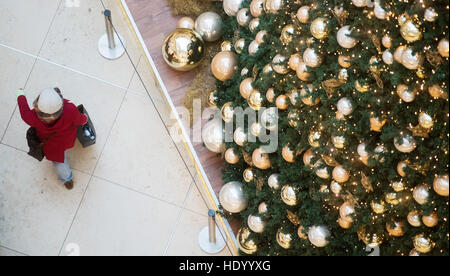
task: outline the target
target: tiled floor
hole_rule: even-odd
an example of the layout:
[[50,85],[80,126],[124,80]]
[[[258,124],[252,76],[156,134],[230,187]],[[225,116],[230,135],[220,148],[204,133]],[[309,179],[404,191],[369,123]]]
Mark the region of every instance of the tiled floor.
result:
[[[204,255],[197,243],[198,232],[207,224],[207,206],[196,183],[196,171],[182,143],[176,143],[170,133],[170,114],[150,72],[115,0],[1,0],[0,8],[0,256],[47,255]],[[27,126],[21,121],[16,104],[15,89],[24,86],[30,104],[41,88],[59,86],[65,96],[76,104],[84,103],[96,126],[98,136],[97,145],[84,149],[78,144],[69,153],[69,162],[74,172],[76,184],[74,190],[67,192],[59,182],[50,162],[46,161],[40,163],[27,156],[25,134]],[[116,28],[126,41],[131,60],[125,55],[114,61],[105,60],[97,53],[97,40],[104,33],[103,4],[112,11]],[[219,255],[231,255],[227,247]],[[144,85],[154,101],[148,97]]]

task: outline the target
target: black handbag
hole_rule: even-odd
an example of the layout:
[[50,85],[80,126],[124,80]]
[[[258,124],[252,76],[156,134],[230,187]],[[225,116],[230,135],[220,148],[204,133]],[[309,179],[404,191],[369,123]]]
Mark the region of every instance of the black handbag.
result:
[[85,125],[81,126],[78,127],[77,132],[77,137],[82,146],[85,148],[95,144],[96,142],[96,132],[94,126],[88,113],[82,104],[77,107],[79,111],[79,112],[87,116],[88,117],[88,121]]
[[36,128],[32,127],[30,127],[27,132],[26,136],[28,145],[29,146],[29,150],[28,154],[39,161],[42,161],[44,158],[43,147],[51,137],[55,135],[57,133],[53,133],[47,138],[43,141],[40,141],[40,140],[37,134]]

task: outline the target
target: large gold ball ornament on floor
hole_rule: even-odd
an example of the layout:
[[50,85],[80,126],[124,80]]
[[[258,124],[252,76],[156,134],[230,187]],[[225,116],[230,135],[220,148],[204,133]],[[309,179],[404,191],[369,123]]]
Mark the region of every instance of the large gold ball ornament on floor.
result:
[[429,193],[429,189],[427,185],[423,184],[416,186],[413,191],[413,197],[416,202],[421,205],[425,204],[428,202],[430,194]]
[[265,223],[263,219],[259,216],[251,215],[248,218],[247,223],[250,229],[251,230],[256,233],[261,233],[264,231]]
[[299,21],[303,24],[307,24],[309,19],[309,11],[310,7],[308,6],[301,6],[297,12],[296,16]]
[[233,148],[229,148],[225,153],[225,161],[230,164],[236,164],[238,163],[240,159],[238,153],[237,155],[237,151]]
[[236,16],[241,7],[241,5],[244,0],[223,0],[223,7],[226,14],[230,16]]
[[252,169],[251,168],[247,168],[243,173],[243,177],[245,181],[246,182],[248,183],[253,181],[254,179],[254,173]]
[[308,234],[308,238],[311,243],[315,246],[318,247],[324,247],[329,243],[328,239],[330,238],[331,234],[327,226],[323,225],[319,225],[317,226],[313,226],[309,229]]
[[289,185],[286,185],[282,187],[281,192],[281,197],[284,203],[290,206],[294,206],[298,204],[297,191],[295,188]]
[[195,21],[190,17],[182,17],[177,23],[177,28],[194,29],[195,25]]
[[266,13],[270,13],[274,14],[278,13],[279,10],[283,8],[284,4],[284,0],[265,0],[264,5],[264,9]]
[[339,30],[337,34],[337,40],[339,45],[344,48],[349,49],[355,47],[358,42],[357,40],[350,36],[351,32],[350,26],[348,25],[346,25],[339,29]]
[[402,36],[406,41],[410,42],[414,42],[420,40],[422,37],[422,33],[417,24],[410,19],[408,19],[402,26],[401,24],[400,32]]
[[391,236],[396,237],[400,237],[404,235],[405,233],[404,229],[406,229],[405,223],[403,221],[397,220],[393,220],[395,221],[387,222],[386,225],[386,229]]
[[264,152],[261,148],[256,148],[258,149],[255,149],[252,155],[252,160],[255,166],[260,169],[263,170],[269,169],[271,166],[271,164],[270,159],[268,154]]
[[268,179],[268,186],[273,189],[276,190],[278,190],[280,187],[279,174],[272,174]]
[[437,213],[433,211],[427,216],[423,216],[422,219],[422,221],[424,225],[431,228],[431,227],[435,227],[438,223],[439,219]]
[[447,174],[445,175],[440,175],[435,177],[433,183],[433,188],[436,193],[441,196],[445,196],[448,197],[449,195],[449,175]]
[[349,202],[344,202],[340,207],[339,211],[340,217],[344,220],[349,222],[353,222],[353,217],[355,214],[355,209],[354,205]]
[[322,60],[321,56],[317,54],[315,50],[312,48],[308,48],[304,51],[303,56],[303,60],[307,66],[315,68],[320,66],[322,62]]
[[199,65],[205,55],[205,44],[200,34],[190,29],[176,29],[168,35],[163,44],[162,53],[165,62],[172,68],[179,71],[188,71],[193,69]]
[[447,58],[449,57],[449,42],[448,40],[444,38],[439,41],[437,48],[439,53],[442,57]]
[[264,11],[264,4],[265,0],[252,0],[251,4],[250,5],[250,11],[253,17],[258,17],[262,15]]
[[243,184],[237,181],[233,181],[224,185],[221,190],[219,194],[219,200],[222,207],[227,211],[231,213],[239,213],[247,208],[248,204],[248,199],[245,197],[243,189]]
[[276,235],[276,239],[278,244],[283,248],[285,249],[289,249],[291,246],[292,237],[291,234],[287,233],[283,233],[283,229],[279,229]]
[[223,122],[219,119],[221,118],[217,118],[210,121],[203,127],[202,132],[202,138],[204,145],[205,143],[206,148],[212,152],[217,153],[223,152],[225,150],[224,139],[224,133],[222,123]]
[[320,17],[313,20],[310,27],[310,31],[313,36],[318,39],[323,39],[327,37],[329,32],[327,19]]
[[211,65],[212,72],[215,77],[219,80],[222,81],[226,81],[232,78],[234,74],[237,69],[237,58],[236,54],[230,51],[225,51],[223,52],[219,52],[213,59]]
[[195,30],[202,36],[205,41],[212,42],[216,41],[221,38],[223,31],[222,26],[223,24],[220,15],[214,12],[209,11],[203,13],[199,15],[195,22]]
[[414,151],[417,146],[417,143],[412,135],[408,134],[400,134],[400,135],[394,138],[394,144],[396,149],[401,152],[405,153],[409,153],[413,151]]
[[251,233],[250,229],[246,228],[241,228],[238,232],[237,236],[237,240],[239,247],[239,249],[243,252],[248,255],[254,254],[257,250],[258,249],[256,244],[253,239],[249,239]]
[[419,234],[414,237],[413,243],[414,247],[418,252],[423,253],[427,253],[431,251],[434,245],[430,238],[426,237],[425,234]]
[[407,220],[410,225],[414,227],[420,227],[422,225],[420,216],[420,212],[417,210],[413,210],[409,212],[407,216]]

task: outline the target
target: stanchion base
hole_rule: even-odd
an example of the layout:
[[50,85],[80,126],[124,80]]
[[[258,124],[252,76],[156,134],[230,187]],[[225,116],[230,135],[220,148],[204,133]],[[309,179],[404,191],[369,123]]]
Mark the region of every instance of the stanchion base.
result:
[[199,244],[201,249],[205,252],[209,254],[215,254],[220,252],[225,248],[226,244],[226,243],[221,234],[220,230],[216,225],[216,243],[210,243],[209,240],[209,228],[207,227],[204,228],[200,231],[199,236]]
[[99,39],[98,44],[98,48],[101,55],[106,58],[112,60],[120,58],[124,53],[126,47],[126,43],[122,36],[119,35],[119,37],[116,33],[114,34],[115,48],[111,49],[109,47],[107,34],[105,34]]

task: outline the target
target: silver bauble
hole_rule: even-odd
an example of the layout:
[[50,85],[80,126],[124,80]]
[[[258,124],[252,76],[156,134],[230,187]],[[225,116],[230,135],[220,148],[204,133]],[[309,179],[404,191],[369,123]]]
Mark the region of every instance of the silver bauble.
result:
[[337,40],[339,44],[341,47],[349,49],[354,47],[358,42],[357,40],[350,36],[351,32],[350,26],[348,25],[346,25],[339,29],[338,33],[337,34]]
[[223,7],[226,14],[230,16],[236,16],[236,15],[240,9],[242,2],[244,2],[244,0],[223,0]]
[[365,7],[367,5],[367,1],[365,0],[352,0],[353,5],[355,5],[357,7]]
[[412,135],[408,134],[400,134],[400,136],[395,137],[394,140],[394,144],[396,149],[401,152],[405,153],[409,153],[413,151],[414,151],[417,146],[417,143]]
[[362,157],[368,157],[369,155],[370,154],[366,151],[366,147],[365,143],[362,143],[358,145],[357,150],[357,151],[361,158]]
[[243,189],[243,184],[237,181],[233,181],[228,183],[223,186],[219,194],[219,200],[222,207],[227,211],[231,213],[239,213],[247,208],[248,204],[248,199],[245,197]]
[[310,7],[308,6],[302,6],[298,11],[296,15],[298,20],[302,23],[304,24],[308,23],[309,17],[309,11]]
[[349,222],[353,222],[353,217],[355,213],[355,207],[349,202],[344,202],[340,207],[339,211],[340,217],[344,220]]
[[314,49],[310,48],[308,48],[304,51],[303,55],[303,59],[305,63],[307,66],[315,68],[320,66],[322,62],[322,58],[316,53]]
[[421,205],[422,205],[428,202],[429,196],[429,188],[425,184],[421,184],[421,185],[416,186],[413,191],[413,197],[416,202]]
[[251,42],[248,48],[248,51],[250,55],[254,55],[258,52],[259,48],[259,43],[255,40]]
[[310,29],[310,31],[313,36],[314,37],[318,39],[323,39],[327,37],[329,32],[327,19],[320,17],[315,19],[311,22]]
[[248,219],[247,221],[249,229],[256,233],[261,233],[264,231],[265,223],[260,216],[249,215]]
[[386,34],[382,37],[382,45],[386,48],[390,48],[392,45],[392,39],[390,35]]
[[259,18],[255,18],[251,20],[249,24],[249,29],[252,33],[253,32],[259,27],[260,23],[260,19]]
[[334,168],[332,173],[333,177],[333,179],[340,183],[344,183],[345,182],[349,179],[350,175],[349,171],[344,168],[340,165],[339,165]]
[[241,127],[239,127],[235,130],[234,135],[234,139],[235,143],[239,145],[239,146],[243,146],[246,141],[247,143],[248,138],[248,134],[243,131],[245,130]]
[[327,245],[328,244],[328,240],[331,235],[330,231],[328,229],[325,225],[321,225],[317,226],[313,226],[309,229],[308,234],[308,238],[311,243],[315,246],[318,247],[323,247]]
[[434,22],[436,19],[438,15],[435,11],[434,8],[427,8],[425,11],[424,15],[424,19],[429,22]]
[[351,102],[348,98],[344,97],[345,98],[342,98],[338,101],[337,106],[338,112],[345,116],[350,115],[353,111],[353,106]]
[[419,118],[418,118],[420,126],[422,126],[424,128],[428,129],[432,128],[434,124],[434,120],[433,119],[429,114],[425,112],[421,112],[419,115]]
[[410,225],[414,227],[420,227],[422,224],[420,216],[421,215],[419,211],[415,210],[413,210],[409,212],[407,216],[407,220]]
[[216,41],[221,38],[223,30],[222,27],[223,24],[220,15],[214,12],[205,12],[200,15],[195,22],[195,30],[202,36],[205,41],[212,42]]
[[279,10],[283,8],[284,4],[284,0],[265,0],[264,5],[264,9],[266,13],[270,13],[274,14],[278,13]]
[[439,54],[443,57],[448,58],[449,56],[449,41],[446,39],[444,38],[439,41],[437,49],[438,49]]
[[202,132],[202,138],[205,145],[208,149],[209,150],[216,153],[219,153],[225,150],[224,139],[224,134],[223,130],[222,121],[220,117],[214,119],[210,121],[203,127]]
[[403,53],[406,48],[406,46],[405,45],[401,45],[397,47],[394,53],[394,60],[398,62],[398,63],[402,63],[402,57]]
[[397,87],[397,93],[400,98],[404,101],[408,103],[412,102],[415,100],[416,92],[414,91],[410,91],[408,87],[409,86],[407,86],[403,84],[399,84]]
[[265,0],[252,0],[251,4],[250,5],[250,11],[253,17],[258,17],[262,15],[264,10],[264,4]]
[[268,182],[269,187],[275,190],[278,190],[280,187],[279,174],[273,174],[269,177]]
[[287,74],[289,71],[289,69],[287,65],[287,61],[286,57],[282,56],[281,54],[277,54],[273,59],[272,64],[272,66],[275,72],[276,72],[279,74]]
[[249,9],[245,8],[239,10],[236,16],[237,21],[239,25],[244,27],[247,26],[252,18],[251,18]]
[[413,56],[413,52],[411,48],[408,48],[404,50],[402,54],[402,64],[407,68],[411,70],[417,70],[419,67],[423,62],[423,58],[417,51]]
[[294,206],[298,204],[299,201],[296,189],[290,185],[286,185],[282,187],[281,192],[281,197],[284,203],[290,206]]
[[271,107],[264,110],[261,116],[261,125],[265,128],[270,131],[274,131],[278,126],[278,109],[275,107]]
[[234,45],[235,51],[239,54],[241,54],[245,47],[245,39],[241,38],[242,39],[238,39],[235,43]]
[[335,181],[332,181],[331,185],[330,183],[330,188],[332,192],[336,195],[339,195],[342,190],[342,188],[341,184]]
[[394,60],[393,54],[387,49],[388,50],[385,50],[382,56],[383,61],[388,65],[389,65],[393,64]]
[[379,3],[375,2],[374,10],[374,14],[378,19],[382,20],[386,19],[387,14],[385,10]]
[[440,175],[436,176],[433,182],[433,188],[436,193],[441,196],[445,196],[448,197],[449,195],[449,175],[447,174],[445,175]]

